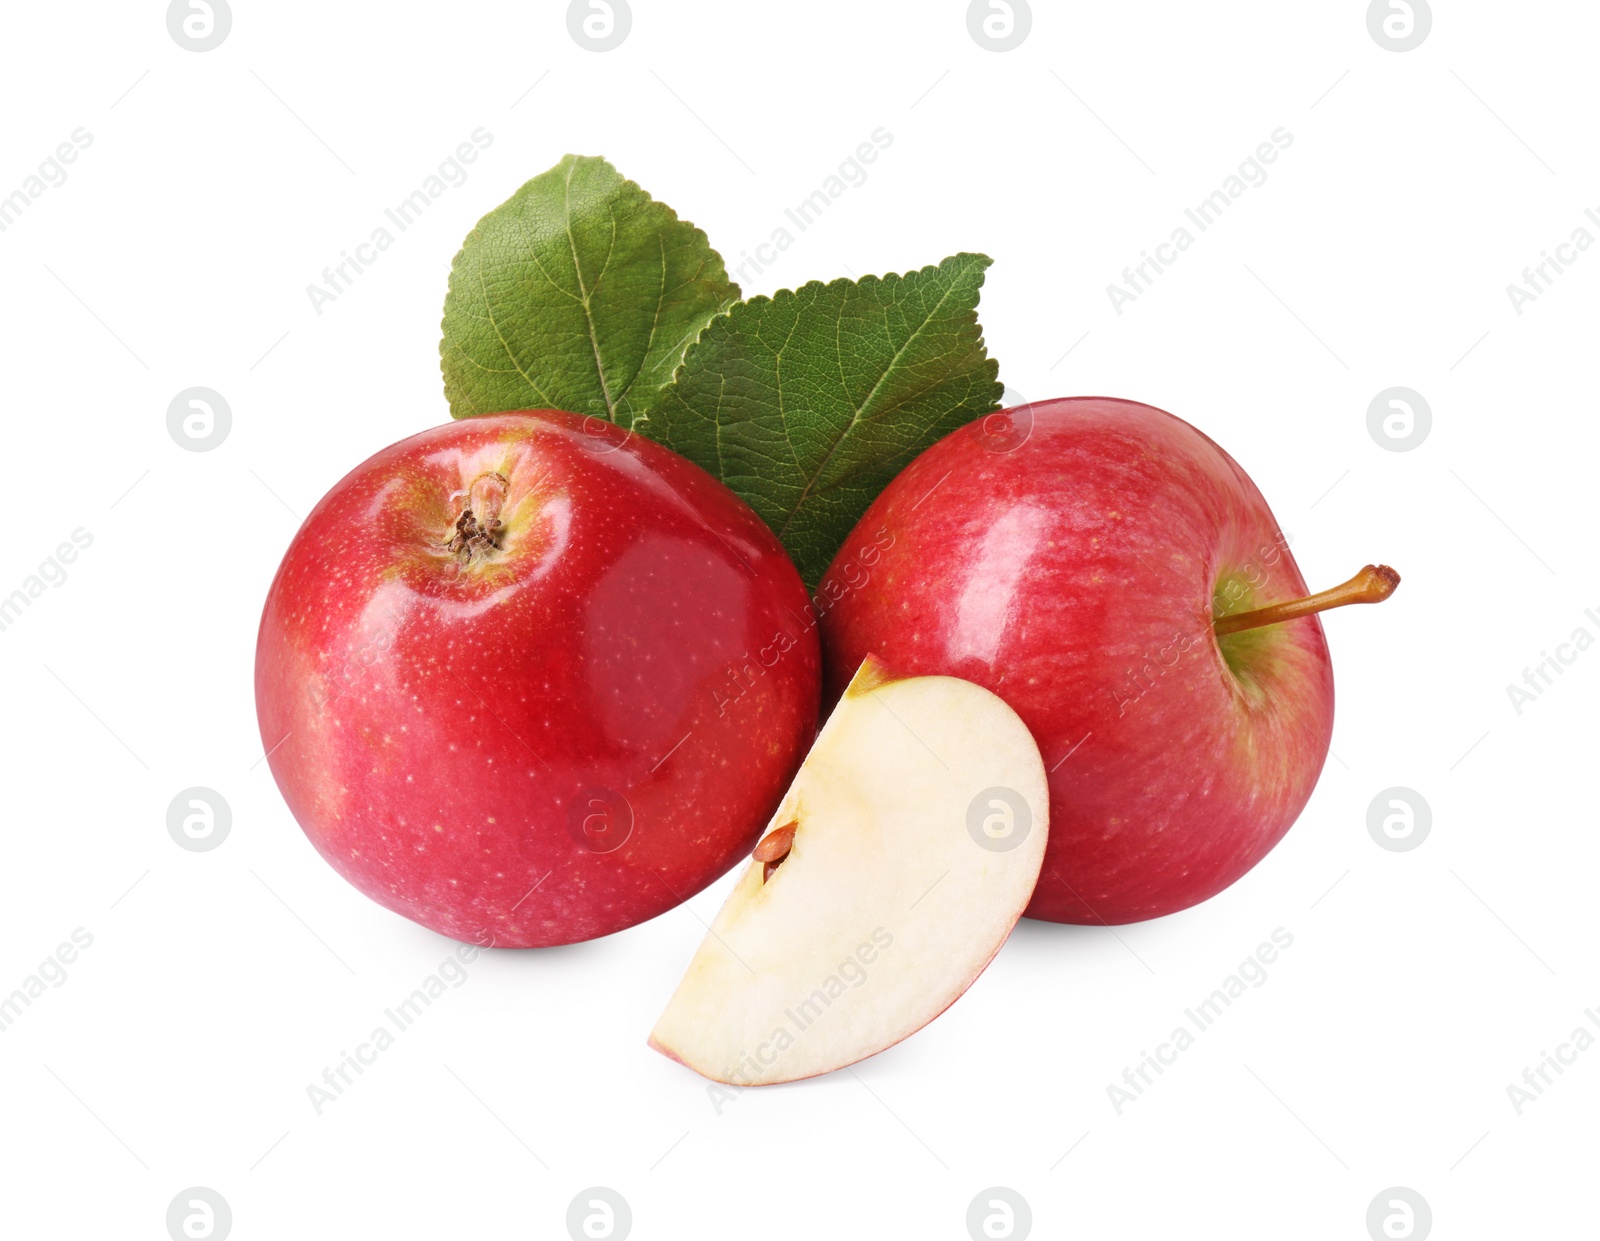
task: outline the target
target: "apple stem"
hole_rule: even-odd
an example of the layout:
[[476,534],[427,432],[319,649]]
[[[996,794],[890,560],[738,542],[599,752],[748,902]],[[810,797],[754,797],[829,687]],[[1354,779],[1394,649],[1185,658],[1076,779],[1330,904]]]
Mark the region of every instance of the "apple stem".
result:
[[504,476],[496,472],[489,472],[478,477],[473,483],[469,492],[469,506],[479,527],[488,530],[496,529],[500,526],[499,515],[505,500],[509,484]]
[[1218,637],[1248,630],[1347,605],[1377,603],[1390,597],[1400,582],[1400,575],[1389,566],[1368,564],[1346,582],[1324,591],[1303,598],[1277,603],[1253,610],[1214,618],[1214,630]]

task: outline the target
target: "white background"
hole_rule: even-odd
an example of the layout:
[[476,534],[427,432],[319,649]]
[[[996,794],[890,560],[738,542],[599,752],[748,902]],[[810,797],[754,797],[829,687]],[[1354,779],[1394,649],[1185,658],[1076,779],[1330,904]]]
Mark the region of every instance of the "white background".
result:
[[[231,35],[212,52],[177,47],[158,3],[7,6],[0,80],[0,195],[12,191],[79,125],[93,145],[0,236],[7,490],[0,595],[17,588],[80,525],[94,543],[0,638],[5,695],[6,864],[0,874],[0,994],[8,993],[79,926],[94,944],[0,1039],[0,1131],[7,1235],[160,1238],[173,1195],[203,1185],[227,1198],[237,1237],[564,1237],[567,1203],[589,1185],[624,1194],[639,1238],[965,1237],[968,1202],[996,1184],[1027,1198],[1038,1237],[1365,1238],[1367,1204],[1392,1185],[1426,1197],[1438,1238],[1570,1236],[1590,1228],[1600,1050],[1587,1052],[1518,1116],[1505,1091],[1598,1007],[1593,776],[1600,652],[1586,652],[1519,715],[1505,689],[1596,611],[1593,353],[1600,252],[1591,250],[1518,316],[1505,287],[1600,208],[1593,65],[1600,13],[1592,4],[1440,4],[1421,47],[1395,54],[1368,36],[1364,3],[1037,4],[1030,37],[1006,54],[977,46],[960,3],[635,3],[631,35],[604,55],[575,44],[561,4],[335,5],[236,2]],[[727,885],[628,933],[566,949],[489,955],[320,1117],[305,1090],[439,964],[452,945],[361,898],[316,856],[289,815],[262,760],[252,701],[253,638],[266,587],[301,515],[349,468],[385,444],[446,419],[436,354],[448,264],[472,222],[566,152],[600,154],[703,228],[734,267],[880,125],[893,145],[745,294],[821,278],[916,268],[963,248],[993,255],[980,313],[1007,386],[1031,398],[1109,392],[1170,408],[1227,446],[1266,493],[1314,586],[1383,559],[1406,577],[1392,603],[1327,618],[1340,689],[1334,755],[1299,825],[1249,877],[1198,910],[1117,931],[1026,923],[964,1000],[912,1040],[850,1071],[713,1105],[701,1080],[646,1049],[644,1038]],[[495,140],[469,172],[344,295],[315,314],[305,290],[481,125]],[[1250,992],[1120,1116],[1106,1091],[1278,926],[1295,942]],[[1105,290],[1280,126],[1294,143],[1227,214],[1119,316]],[[217,789],[232,807],[232,833],[214,853],[186,853],[166,834],[167,803],[193,784]],[[1415,789],[1432,807],[1432,834],[1412,852],[1386,852],[1367,834],[1368,803],[1391,785]],[[166,431],[168,401],[195,384],[225,395],[234,426],[215,451],[185,452]],[[1413,452],[1385,452],[1366,430],[1368,402],[1394,384],[1427,397],[1433,431]]]

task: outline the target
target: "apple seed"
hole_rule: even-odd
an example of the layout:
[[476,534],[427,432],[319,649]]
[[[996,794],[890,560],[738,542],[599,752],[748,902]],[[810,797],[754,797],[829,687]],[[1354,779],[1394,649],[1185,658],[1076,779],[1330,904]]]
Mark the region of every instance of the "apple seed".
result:
[[752,855],[754,860],[764,863],[763,884],[767,881],[786,858],[791,850],[798,822],[792,822],[767,834],[757,845]]

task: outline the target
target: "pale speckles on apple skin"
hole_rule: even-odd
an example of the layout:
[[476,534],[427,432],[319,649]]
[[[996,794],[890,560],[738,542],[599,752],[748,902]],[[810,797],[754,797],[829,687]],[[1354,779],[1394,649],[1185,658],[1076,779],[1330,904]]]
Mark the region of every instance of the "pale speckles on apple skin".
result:
[[[1253,671],[1260,685],[1240,686],[1209,630],[1211,594],[1216,576],[1280,537],[1271,513],[1244,473],[1216,446],[1170,415],[1131,403],[1086,398],[1033,405],[1033,436],[1000,464],[960,430],[919,457],[876,501],[839,554],[848,558],[860,531],[888,526],[896,534],[877,590],[855,591],[825,617],[823,627],[831,684],[867,649],[876,649],[902,673],[944,673],[976,680],[1006,697],[1037,737],[1052,775],[1051,853],[1029,914],[1068,921],[1121,922],[1171,912],[1214,894],[1242,875],[1283,835],[1311,793],[1331,732],[1333,683],[1321,626],[1313,617],[1269,639],[1284,646]],[[1011,506],[1054,504],[1056,526],[1042,541],[1005,616],[996,656],[975,659],[975,646],[955,642],[951,612],[974,566],[966,554]],[[1132,695],[1117,680],[1192,628],[1189,651]],[[1287,550],[1267,581],[1274,599],[1305,592]],[[1053,460],[1098,462],[1110,444],[1108,482],[1056,467]],[[941,478],[938,506],[915,507],[931,480]],[[1194,596],[1174,610],[1172,583],[1188,582]],[[1105,830],[1114,809],[1125,820],[1112,837]]]
[[[807,603],[796,573],[759,520],[704,474],[645,441],[597,457],[558,425],[551,435],[553,482],[572,503],[570,537],[560,557],[540,563],[541,578],[474,605],[464,578],[427,591],[383,549],[365,555],[348,531],[330,541],[304,529],[277,577],[263,622],[256,680],[263,735],[288,722],[305,726],[268,760],[292,809],[327,860],[375,900],[442,932],[467,940],[490,924],[500,945],[570,942],[615,930],[670,907],[716,877],[751,844],[815,728],[818,668],[815,634],[800,633],[792,657],[722,721],[711,710],[710,682],[731,646],[763,640]],[[582,634],[581,599],[629,546],[654,527],[698,545],[683,563],[720,564],[730,541],[743,550],[734,594],[699,574],[700,596],[683,588],[674,626],[642,607],[634,629],[604,615],[615,640],[572,655],[567,637]],[[361,609],[359,596],[366,582],[410,583],[409,601],[392,647],[368,667],[357,688],[313,709],[293,689],[306,681],[305,664],[328,667]],[[601,856],[579,849],[567,830],[565,807],[591,783],[620,787],[638,805],[639,827],[618,852]],[[634,495],[635,521],[620,522],[616,462],[650,457],[652,507]],[[657,725],[617,716],[622,731],[595,729],[595,705],[620,692]],[[664,673],[687,668],[689,681],[670,690],[681,716],[648,698]],[[492,435],[499,418],[440,428],[454,436]],[[709,646],[704,615],[744,619]],[[671,596],[658,568],[633,589],[645,596]],[[628,649],[643,656],[607,685],[603,676]],[[314,513],[338,522],[338,496],[330,495]],[[695,738],[664,763],[661,755],[687,731]]]

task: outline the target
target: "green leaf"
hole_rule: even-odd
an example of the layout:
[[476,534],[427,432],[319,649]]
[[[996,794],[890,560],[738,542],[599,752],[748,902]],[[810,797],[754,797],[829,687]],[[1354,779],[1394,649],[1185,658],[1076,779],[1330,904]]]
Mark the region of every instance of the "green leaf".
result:
[[455,418],[538,406],[596,415],[627,425],[659,397],[690,345],[713,316],[738,299],[739,291],[703,232],[623,177],[603,158],[567,156],[554,168],[530,181],[475,226],[454,261],[444,310],[441,361],[447,400]]
[[698,463],[743,497],[767,521],[794,558],[808,587],[815,586],[841,543],[874,498],[912,457],[946,433],[1000,406],[997,362],[987,356],[976,312],[987,256],[961,253],[917,272],[807,285],[744,302],[714,320],[690,350],[670,389],[638,428]]

